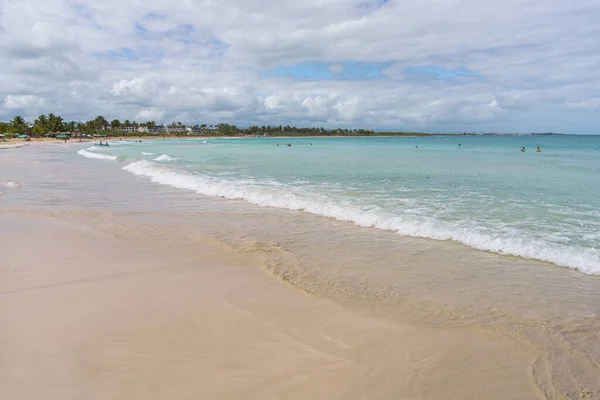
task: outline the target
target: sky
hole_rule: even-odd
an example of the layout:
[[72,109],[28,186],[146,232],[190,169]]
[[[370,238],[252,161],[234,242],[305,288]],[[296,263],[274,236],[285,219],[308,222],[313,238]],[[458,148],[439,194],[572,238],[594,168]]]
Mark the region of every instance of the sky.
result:
[[375,129],[380,131],[600,133],[600,0],[292,0],[0,0],[0,121],[20,114],[29,120],[50,111],[70,120],[86,120],[99,116],[162,123],[180,121],[189,124],[285,125]]

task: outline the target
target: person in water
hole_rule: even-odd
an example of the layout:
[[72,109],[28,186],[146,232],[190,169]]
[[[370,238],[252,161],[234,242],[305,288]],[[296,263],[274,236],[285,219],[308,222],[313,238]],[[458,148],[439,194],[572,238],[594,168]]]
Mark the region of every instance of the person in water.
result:
[[525,152],[526,150],[524,145],[521,150],[521,152]]
[[539,145],[536,150],[536,152],[539,152],[537,153],[541,152],[541,149]]

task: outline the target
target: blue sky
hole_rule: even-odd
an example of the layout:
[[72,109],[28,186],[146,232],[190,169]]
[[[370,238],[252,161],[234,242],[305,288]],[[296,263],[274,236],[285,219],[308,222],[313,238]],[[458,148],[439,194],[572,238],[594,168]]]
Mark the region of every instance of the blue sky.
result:
[[390,62],[367,62],[341,61],[339,62],[308,62],[287,66],[283,66],[265,71],[264,76],[269,77],[286,77],[299,80],[366,80],[382,78],[382,69],[390,65]]
[[232,0],[227,2],[174,0],[168,3],[156,0],[142,2],[61,0],[29,0],[25,2],[4,2],[0,14],[0,55],[4,63],[0,73],[0,119],[6,120],[17,114],[34,119],[39,113],[58,112],[70,119],[86,119],[101,114],[109,118],[164,121],[180,120],[188,123],[285,124],[352,128],[363,127],[381,130],[474,131],[600,133],[600,57],[598,49],[600,6],[596,0],[549,0],[542,5],[534,0],[508,0],[501,3],[489,0],[424,0],[417,3],[397,0],[309,0],[302,1]]

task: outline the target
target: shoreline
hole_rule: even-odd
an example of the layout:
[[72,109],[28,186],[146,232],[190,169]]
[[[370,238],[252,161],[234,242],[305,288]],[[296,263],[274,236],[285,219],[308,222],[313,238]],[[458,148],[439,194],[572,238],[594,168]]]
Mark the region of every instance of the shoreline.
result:
[[26,146],[28,143],[6,143],[0,142],[0,150],[4,150],[8,149],[19,148]]
[[[0,230],[5,243],[0,243],[0,253],[9,255],[7,269],[0,267],[1,285],[16,285],[4,295],[41,290],[40,297],[53,278],[68,281],[88,273],[102,272],[98,280],[128,286],[114,293],[114,285],[107,285],[100,293],[87,294],[75,281],[59,287],[78,286],[70,296],[75,305],[59,308],[61,319],[79,307],[91,315],[85,324],[100,324],[110,354],[124,350],[138,354],[137,344],[145,335],[132,334],[130,342],[122,343],[121,336],[107,332],[104,324],[125,331],[124,320],[152,327],[145,332],[155,338],[142,352],[159,363],[181,365],[226,386],[242,385],[253,394],[251,387],[262,391],[245,397],[255,398],[489,398],[490,385],[512,398],[535,398],[535,393],[546,393],[546,397],[571,397],[586,387],[590,393],[598,393],[592,369],[561,353],[565,334],[581,325],[583,329],[596,329],[593,320],[569,319],[578,315],[558,306],[539,310],[540,305],[558,298],[570,307],[579,297],[555,296],[565,288],[577,288],[582,295],[595,287],[597,280],[553,265],[469,249],[456,243],[395,236],[393,233],[364,228],[302,212],[262,208],[243,202],[204,197],[156,186],[121,172],[122,164],[90,162],[73,154],[71,146],[34,146],[2,159],[3,174],[15,181],[0,200],[6,199]],[[116,359],[121,375],[136,382],[137,387],[158,379],[160,387],[171,390],[176,385],[160,378],[166,372],[153,363],[145,369],[143,361]],[[254,380],[272,382],[275,387],[303,375],[309,380],[289,392],[280,385],[272,395],[264,392],[264,386],[238,380],[255,370],[257,357],[275,366],[278,351],[291,363],[286,367],[254,374]],[[297,345],[273,339],[273,332],[285,332],[311,353],[336,354],[349,364],[325,368],[327,357],[303,369],[293,360],[304,359],[304,352],[289,351]],[[261,324],[241,324],[239,314],[213,315],[207,305],[223,298],[245,314],[260,315]],[[154,306],[166,312],[155,318],[151,311],[98,321],[98,314],[108,314],[105,302],[114,310],[134,303],[147,310]],[[76,319],[65,319],[73,342],[101,354]],[[225,336],[242,331],[247,337],[241,345],[232,336],[225,343],[203,333],[206,314]],[[30,331],[30,318],[44,319],[52,310],[37,310],[17,320],[15,331]],[[29,304],[30,296],[4,303],[0,293],[0,318],[17,312],[11,303]],[[175,350],[176,354],[194,354],[195,361],[154,354],[151,345]],[[136,398],[140,395],[127,387],[112,387],[106,397]],[[183,386],[197,395],[199,390],[217,390],[209,381],[197,387],[191,376],[184,378]],[[567,342],[581,354],[594,354],[598,346],[580,347],[579,336]],[[92,360],[91,370],[111,370],[112,360]],[[242,398],[241,392],[215,392],[209,398]],[[182,338],[170,314],[178,314],[185,321]],[[556,389],[557,396],[547,394],[557,385],[574,378],[581,383]],[[157,279],[140,280],[135,269],[141,267]],[[333,343],[342,342],[351,345],[347,353],[338,353]],[[235,379],[220,361],[239,366]],[[335,370],[335,386],[319,376]],[[388,327],[384,329],[356,331],[348,337],[352,327]],[[92,373],[84,386],[98,379],[119,380]],[[401,340],[387,331],[412,332]],[[397,361],[408,357],[427,369]],[[311,342],[324,331],[331,340]],[[209,349],[196,350],[198,340],[208,343]],[[103,190],[109,176],[112,190],[110,195]],[[64,344],[66,354],[77,354],[79,351]],[[456,380],[456,387],[446,388],[440,383]],[[194,275],[174,284],[180,273]],[[521,388],[517,390],[511,381],[496,377],[508,375]],[[244,350],[257,346],[263,350],[250,354]],[[6,387],[24,391],[25,383]],[[367,371],[388,371],[386,378]],[[16,340],[16,347],[28,348],[28,343]],[[38,201],[20,203],[18,199],[39,198]],[[49,370],[66,367],[57,360],[57,368],[39,367]],[[183,286],[186,299],[177,299]],[[549,373],[559,381],[545,381]],[[336,389],[351,388],[343,396]],[[477,375],[482,364],[490,367]],[[45,360],[44,353],[30,357]],[[4,379],[0,364],[0,388]],[[510,360],[500,356],[508,350]],[[44,342],[45,336],[30,340]]]
[[[236,135],[230,136],[225,135],[221,136],[211,135],[175,135],[171,136],[167,135],[137,135],[109,136],[100,138],[84,139],[80,141],[74,138],[67,141],[68,144],[77,143],[93,143],[102,140],[114,141],[141,140],[153,140],[158,141],[162,140],[221,139],[319,139],[364,138],[412,138],[435,137],[455,137],[458,139],[468,137],[535,137],[558,136],[564,136],[564,134],[557,133],[553,134],[458,134],[387,134],[384,133],[375,135],[320,135],[310,136],[304,135],[276,136],[272,135],[264,136],[260,135],[250,136],[240,136]],[[7,139],[6,142],[0,142],[0,146],[8,144],[24,143],[28,144],[39,143],[65,143],[63,140],[54,138],[32,138],[29,142],[22,139]],[[595,136],[593,135],[579,135],[582,136]]]
[[[141,236],[117,239],[106,233],[52,218],[1,212],[0,234],[12,233],[0,251],[9,256],[0,271],[4,277],[0,286],[0,307],[3,329],[0,335],[3,357],[0,369],[0,394],[7,398],[36,399],[41,397],[69,399],[79,397],[124,399],[145,397],[149,390],[161,398],[227,398],[363,398],[396,398],[419,399],[427,392],[429,398],[540,398],[527,372],[536,355],[509,341],[489,338],[464,329],[433,329],[372,316],[326,299],[317,298],[290,289],[252,265],[252,259],[228,252],[221,245],[197,240],[166,243],[161,236]],[[31,253],[27,256],[8,251],[28,237]],[[29,376],[42,378],[31,382]]]

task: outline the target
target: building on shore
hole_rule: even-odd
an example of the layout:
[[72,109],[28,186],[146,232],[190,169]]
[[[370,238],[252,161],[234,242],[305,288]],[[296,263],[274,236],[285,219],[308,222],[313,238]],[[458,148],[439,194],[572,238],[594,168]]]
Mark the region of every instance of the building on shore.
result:
[[119,129],[124,133],[134,133],[138,130],[137,129],[136,127],[132,125],[127,125],[129,126],[123,126]]
[[124,133],[130,134],[137,133],[157,135],[164,134],[165,132],[165,127],[162,125],[152,127],[128,125],[129,126],[121,126],[118,130]]
[[167,126],[169,125],[165,126],[165,132],[168,134],[175,134],[186,133],[188,132],[186,127],[184,126]]

